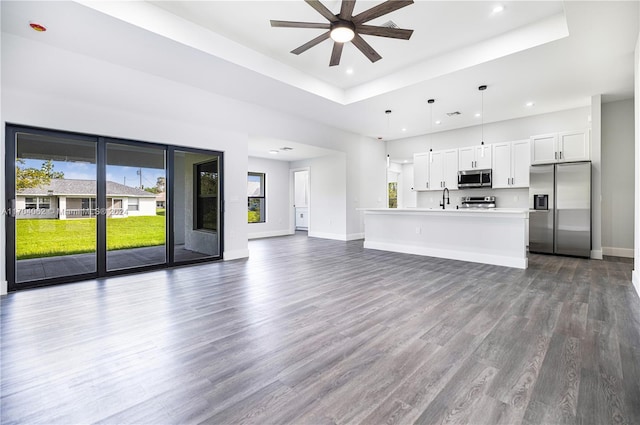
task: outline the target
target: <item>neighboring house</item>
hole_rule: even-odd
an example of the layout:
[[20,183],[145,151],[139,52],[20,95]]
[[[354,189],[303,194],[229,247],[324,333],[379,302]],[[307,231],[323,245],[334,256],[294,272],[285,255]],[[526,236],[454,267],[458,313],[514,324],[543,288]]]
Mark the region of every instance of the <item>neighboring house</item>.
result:
[[[96,213],[96,180],[52,179],[49,184],[40,187],[18,190],[16,198],[16,215],[17,219],[32,218],[65,219],[94,217]],[[156,195],[146,191],[113,182],[107,181],[106,189],[107,193],[107,206],[106,213],[108,217],[147,216],[156,215]]]
[[155,198],[156,202],[156,207],[159,208],[166,208],[166,194],[165,192],[161,192],[161,193],[156,194]]

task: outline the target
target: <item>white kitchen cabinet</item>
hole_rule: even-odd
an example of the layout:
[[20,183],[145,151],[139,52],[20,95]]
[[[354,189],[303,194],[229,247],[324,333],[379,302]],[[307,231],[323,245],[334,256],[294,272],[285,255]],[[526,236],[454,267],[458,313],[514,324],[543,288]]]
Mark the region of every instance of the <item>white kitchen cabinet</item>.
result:
[[529,186],[529,176],[530,158],[531,150],[529,144],[529,140],[521,140],[512,142],[496,143],[492,145],[493,154],[492,179],[492,188],[520,188]]
[[558,137],[559,151],[559,161],[564,162],[585,161],[590,159],[590,152],[589,133],[587,129],[582,131],[566,132],[559,133]]
[[581,130],[579,131],[555,133],[533,136],[530,138],[531,160],[531,165],[562,162],[582,161],[590,159],[589,138],[589,134],[588,130]]
[[425,153],[418,153],[414,154],[414,160],[413,175],[414,173],[413,190],[416,191],[420,191],[429,190],[429,171],[430,165],[429,160],[430,156],[429,152]]
[[429,169],[430,183],[430,190],[443,190],[445,187],[451,190],[457,189],[458,155],[458,149],[448,149],[448,150],[433,151]]
[[459,159],[458,170],[489,169],[492,167],[491,149],[491,145],[479,145],[462,148],[459,149]]

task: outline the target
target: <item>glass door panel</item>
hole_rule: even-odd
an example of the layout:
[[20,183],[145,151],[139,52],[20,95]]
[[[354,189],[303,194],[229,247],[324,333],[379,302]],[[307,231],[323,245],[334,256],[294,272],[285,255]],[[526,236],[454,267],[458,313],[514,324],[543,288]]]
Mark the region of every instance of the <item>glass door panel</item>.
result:
[[220,233],[221,229],[220,204],[220,178],[221,158],[219,154],[200,153],[176,150],[173,157],[173,199],[171,200],[173,209],[173,255],[175,263],[214,257],[219,257],[221,253]]
[[148,266],[166,263],[166,223],[165,210],[159,199],[164,199],[166,176],[165,149],[160,147],[134,145],[108,142],[106,146],[106,230],[107,252],[106,267],[109,271]]
[[97,272],[96,251],[96,238],[97,232],[95,209],[97,170],[96,151],[97,141],[78,138],[22,132],[15,132],[15,207],[13,224],[15,232],[15,283],[23,283]]

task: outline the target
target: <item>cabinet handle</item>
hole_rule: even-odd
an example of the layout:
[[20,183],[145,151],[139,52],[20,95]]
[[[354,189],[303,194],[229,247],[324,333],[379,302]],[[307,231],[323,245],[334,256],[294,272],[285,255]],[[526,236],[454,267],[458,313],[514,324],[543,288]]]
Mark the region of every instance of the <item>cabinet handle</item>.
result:
[[554,159],[556,159],[557,161],[558,157],[558,152],[554,152]]
[[560,159],[563,159],[563,155],[561,150],[560,153]]
[[426,188],[429,189],[429,182],[426,182]]

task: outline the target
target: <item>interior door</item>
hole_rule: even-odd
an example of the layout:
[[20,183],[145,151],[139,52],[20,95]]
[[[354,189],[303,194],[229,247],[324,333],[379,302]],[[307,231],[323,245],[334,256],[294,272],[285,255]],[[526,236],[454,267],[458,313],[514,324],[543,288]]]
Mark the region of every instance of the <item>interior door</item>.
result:
[[309,170],[294,171],[294,197],[295,219],[295,226],[296,230],[308,230],[309,222]]

